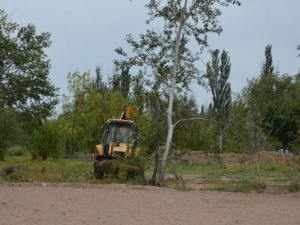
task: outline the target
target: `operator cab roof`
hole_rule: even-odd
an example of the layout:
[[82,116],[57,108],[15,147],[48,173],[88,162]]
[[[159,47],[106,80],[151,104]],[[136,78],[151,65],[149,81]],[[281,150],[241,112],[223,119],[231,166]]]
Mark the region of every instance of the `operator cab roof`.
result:
[[107,122],[109,124],[119,124],[132,125],[136,125],[133,123],[135,122],[131,120],[117,119],[108,119]]

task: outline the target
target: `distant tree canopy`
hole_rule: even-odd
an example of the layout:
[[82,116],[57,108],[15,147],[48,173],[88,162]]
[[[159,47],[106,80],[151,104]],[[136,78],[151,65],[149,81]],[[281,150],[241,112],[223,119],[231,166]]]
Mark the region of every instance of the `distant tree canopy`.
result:
[[8,108],[12,109],[25,120],[39,122],[52,115],[54,108],[58,101],[57,98],[57,91],[58,89],[53,86],[48,78],[50,66],[50,62],[44,50],[50,46],[50,33],[46,32],[39,34],[37,34],[35,26],[31,24],[25,26],[21,26],[11,21],[6,13],[2,10],[0,10],[0,108]]
[[[262,72],[260,76],[249,81],[248,86],[244,90],[245,104],[248,109],[248,120],[252,125],[254,129],[253,137],[256,143],[256,149],[259,149],[259,141],[264,140],[264,146],[267,139],[278,142],[276,145],[272,144],[272,149],[282,147],[291,149],[299,145],[299,112],[300,108],[297,99],[299,99],[299,76],[289,76],[285,74],[280,76],[279,74],[274,72],[274,67],[272,61],[271,45],[267,45],[265,49],[265,56],[266,58],[264,62]],[[261,131],[264,137],[257,137],[258,131]]]

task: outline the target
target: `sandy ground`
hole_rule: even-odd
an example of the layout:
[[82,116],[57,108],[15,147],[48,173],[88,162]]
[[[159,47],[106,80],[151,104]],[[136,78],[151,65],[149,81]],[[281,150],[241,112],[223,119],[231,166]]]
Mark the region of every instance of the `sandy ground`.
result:
[[46,225],[108,224],[141,225],[161,225],[193,224],[202,225],[232,225],[236,224],[261,225],[293,225],[300,224],[300,193],[275,195],[267,194],[251,194],[204,191],[196,191],[184,192],[171,189],[146,186],[110,185],[74,185],[34,184],[22,184],[0,183],[0,225],[29,225],[33,224]]

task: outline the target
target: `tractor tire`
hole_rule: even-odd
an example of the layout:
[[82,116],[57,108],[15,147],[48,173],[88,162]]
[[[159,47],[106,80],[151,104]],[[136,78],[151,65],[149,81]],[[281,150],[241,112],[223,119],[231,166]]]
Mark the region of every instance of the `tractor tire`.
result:
[[[94,164],[94,177],[98,178],[96,179],[101,179],[103,178],[107,175],[111,175],[113,177],[117,177],[120,170],[118,163],[113,160],[103,160],[101,161],[95,161]],[[126,167],[126,172],[127,176],[126,179],[131,178],[138,176],[144,177],[144,169],[142,166],[128,165]]]
[[105,160],[101,161],[98,161],[94,162],[94,176],[99,179],[102,179],[105,175],[112,174],[114,175],[117,174],[118,170],[117,164],[113,161],[111,160]]
[[139,176],[144,177],[144,168],[142,166],[138,166],[128,165],[127,169],[128,177],[128,178],[133,177]]

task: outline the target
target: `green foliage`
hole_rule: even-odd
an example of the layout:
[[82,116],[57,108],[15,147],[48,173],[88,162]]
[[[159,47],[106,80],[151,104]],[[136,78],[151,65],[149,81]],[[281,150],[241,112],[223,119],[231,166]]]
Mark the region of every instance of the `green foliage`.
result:
[[80,136],[84,132],[79,125],[82,124],[86,121],[86,115],[83,110],[86,108],[86,99],[92,91],[93,86],[91,77],[89,72],[86,72],[81,75],[78,71],[73,73],[69,73],[67,77],[69,85],[68,88],[72,96],[64,96],[63,105],[63,114],[60,118],[63,124],[63,127],[67,135],[67,153],[72,157],[76,151],[83,148],[86,137],[86,135]]
[[22,27],[15,23],[11,22],[3,10],[0,10],[0,84],[0,109],[7,108],[13,109],[24,122],[23,127],[24,125],[29,133],[34,129],[41,125],[43,120],[52,115],[53,110],[57,102],[57,89],[50,82],[48,76],[50,67],[50,63],[43,49],[50,47],[50,33],[45,32],[37,34],[35,26],[31,24]]
[[81,74],[77,71],[74,73],[68,75],[69,89],[71,96],[64,96],[63,107],[63,114],[59,116],[58,120],[66,136],[66,151],[71,157],[77,152],[79,152],[87,154],[94,150],[94,146],[100,139],[102,134],[101,127],[108,119],[114,117],[119,118],[126,103],[126,101],[120,92],[113,92],[108,89],[105,92],[105,86],[101,81],[101,77],[98,70],[98,80],[95,84],[89,72]]
[[266,59],[263,65],[262,74],[267,75],[273,74],[274,73],[274,69],[272,55],[272,47],[271,45],[267,45],[265,49],[265,59]]
[[227,124],[229,117],[229,112],[231,101],[231,89],[229,81],[228,81],[230,73],[231,66],[230,59],[227,52],[224,49],[219,57],[219,50],[215,50],[211,52],[212,58],[211,62],[207,64],[207,72],[204,76],[208,78],[208,84],[210,88],[213,98],[213,105],[212,110],[216,119],[219,130],[219,153],[223,153],[223,132],[224,128]]
[[93,90],[97,91],[98,92],[102,92],[107,90],[107,85],[103,80],[103,76],[101,70],[99,66],[97,66],[95,71],[96,73],[96,77],[92,80]]
[[27,149],[25,148],[23,148],[19,146],[14,146],[16,147],[10,148],[8,149],[6,153],[9,156],[14,156],[16,157],[25,156],[27,152]]
[[50,159],[44,160],[31,160],[30,158],[24,157],[13,158],[7,157],[6,162],[0,165],[0,171],[9,166],[18,166],[22,165],[24,169],[15,172],[3,177],[6,181],[19,182],[44,182],[59,183],[57,182],[66,183],[100,183],[92,177],[92,162],[86,162],[82,160],[74,159],[73,160],[67,159],[60,159],[54,160]]
[[[137,75],[132,77],[132,92],[130,96],[131,102],[135,105],[138,112],[142,112],[144,109],[144,108],[148,101],[145,99],[149,99],[148,92],[145,91],[145,85],[146,87],[145,81],[143,78],[143,73],[140,69]],[[151,93],[150,96],[151,94],[153,95],[155,93]]]
[[244,105],[247,112],[244,118],[245,124],[250,128],[248,136],[252,144],[254,152],[260,149],[265,148],[277,150],[280,148],[287,148],[291,150],[299,147],[299,113],[300,111],[299,104],[296,103],[299,98],[299,82],[296,76],[289,76],[285,74],[281,75],[274,73],[274,67],[272,63],[271,45],[267,45],[265,52],[266,59],[260,76],[249,81],[248,86],[243,89],[242,98],[243,105]]
[[290,192],[299,192],[300,190],[300,183],[298,182],[292,182],[291,184],[287,185],[287,190]]
[[[199,120],[193,120],[189,121],[185,121],[177,124],[174,130],[173,139],[173,147],[180,149],[192,149],[196,150],[203,149],[202,141],[203,129],[208,130],[209,124],[206,122]],[[183,95],[175,96],[173,110],[174,108],[174,114],[173,118],[175,122],[182,119],[191,118],[196,118],[200,117],[198,110],[198,106],[194,97],[187,94]]]
[[20,144],[25,144],[21,142],[24,140],[24,136],[23,132],[21,128],[21,125],[17,119],[16,115],[15,114],[12,110],[6,109],[0,109],[0,161],[4,160],[5,152],[9,147]]
[[0,161],[4,161],[5,157],[5,149],[1,148],[0,151]]
[[117,182],[122,183],[140,184],[144,184],[145,183],[144,178],[144,174],[143,165],[141,161],[137,158],[129,159],[120,158],[115,162],[117,163],[118,171],[117,178]]
[[118,91],[119,92],[123,95],[124,98],[126,98],[130,95],[129,94],[131,79],[131,74],[129,73],[130,67],[128,66],[124,67],[126,68],[122,67],[118,69],[122,71],[121,72],[120,74],[114,74],[110,82],[112,91],[114,92]]
[[215,50],[211,52],[212,57],[212,61],[207,64],[207,72],[204,76],[208,78],[208,84],[210,88],[213,98],[213,111],[215,115],[216,120],[224,124],[228,118],[229,111],[229,107],[231,102],[231,89],[229,81],[228,81],[230,73],[231,66],[230,59],[227,52],[224,49],[219,57],[219,50]]
[[64,134],[62,129],[58,126],[57,122],[53,121],[49,121],[45,123],[44,123],[42,127],[40,127],[40,129],[33,132],[30,142],[30,144],[32,159],[40,159],[45,160],[49,157],[52,157],[53,159],[57,159],[62,155],[64,147]]

